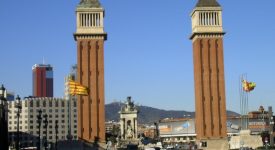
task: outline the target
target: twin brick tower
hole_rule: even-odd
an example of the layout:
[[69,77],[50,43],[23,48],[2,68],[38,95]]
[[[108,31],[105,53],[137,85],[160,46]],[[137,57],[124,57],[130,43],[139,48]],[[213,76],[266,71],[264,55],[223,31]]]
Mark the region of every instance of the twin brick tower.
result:
[[[222,24],[222,8],[216,0],[199,0],[191,14],[192,20],[192,34],[190,38],[193,44],[194,75],[195,83],[196,126],[197,140],[209,142],[209,147],[216,147],[227,146],[226,141],[226,114],[225,91],[224,71],[223,48],[223,38],[224,34]],[[105,129],[104,74],[104,42],[107,38],[107,35],[104,31],[103,18],[104,20],[104,10],[98,0],[81,0],[76,10],[77,20],[77,29],[74,37],[77,42],[77,62],[78,72],[77,81],[81,84],[89,88],[89,96],[78,96],[78,133],[79,139],[90,143],[96,141],[105,142]],[[222,143],[220,145],[216,143]]]

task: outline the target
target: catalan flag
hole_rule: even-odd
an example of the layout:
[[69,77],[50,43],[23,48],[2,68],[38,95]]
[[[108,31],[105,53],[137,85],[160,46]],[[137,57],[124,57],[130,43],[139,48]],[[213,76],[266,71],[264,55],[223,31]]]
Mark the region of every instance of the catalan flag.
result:
[[254,90],[255,86],[256,88],[256,83],[252,82],[249,82],[245,80],[242,81],[242,86],[244,91],[249,92],[253,90]]
[[69,93],[72,95],[82,95],[87,96],[88,94],[88,88],[74,81],[70,80],[68,82],[69,89]]

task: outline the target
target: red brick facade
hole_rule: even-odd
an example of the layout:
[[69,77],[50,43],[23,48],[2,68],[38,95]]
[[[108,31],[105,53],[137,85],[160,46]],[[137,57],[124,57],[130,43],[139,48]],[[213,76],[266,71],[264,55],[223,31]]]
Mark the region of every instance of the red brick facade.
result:
[[193,44],[193,54],[194,68],[195,88],[196,122],[196,127],[197,139],[213,139],[223,138],[227,137],[226,118],[225,88],[224,73],[223,43],[222,36],[213,37],[207,36],[196,35]]
[[89,91],[89,96],[78,96],[78,134],[79,138],[85,141],[89,142],[93,142],[98,139],[101,142],[105,142],[105,118],[104,85],[104,39],[99,38],[91,38],[87,39],[77,39],[77,60],[78,65],[77,74],[78,82],[84,86],[88,87]]

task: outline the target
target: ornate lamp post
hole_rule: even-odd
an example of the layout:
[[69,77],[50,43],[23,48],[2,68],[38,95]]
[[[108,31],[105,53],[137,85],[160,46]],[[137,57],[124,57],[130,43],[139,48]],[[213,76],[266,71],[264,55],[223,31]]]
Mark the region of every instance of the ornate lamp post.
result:
[[16,98],[15,108],[17,108],[17,133],[16,146],[16,150],[19,150],[19,135],[20,137],[19,132],[19,121],[20,115],[22,108],[21,100],[18,94]]
[[55,149],[57,150],[57,146],[58,136],[58,120],[55,120],[55,131],[56,137],[55,138],[56,140],[55,145]]
[[44,126],[43,126],[46,131],[45,141],[44,144],[45,150],[49,149],[48,148],[47,137],[47,133],[48,119],[48,115],[46,114],[42,116],[44,117],[44,119],[43,124],[44,122]]
[[40,150],[41,144],[41,138],[40,140],[41,134],[41,128],[42,114],[42,110],[41,109],[37,112],[40,114],[37,115],[38,125],[39,132],[38,143],[37,150]]
[[6,90],[3,85],[0,88],[0,146],[1,150],[4,149],[2,150],[7,150],[9,149],[8,142],[8,118],[6,113],[7,111],[7,104],[8,106],[6,96]]

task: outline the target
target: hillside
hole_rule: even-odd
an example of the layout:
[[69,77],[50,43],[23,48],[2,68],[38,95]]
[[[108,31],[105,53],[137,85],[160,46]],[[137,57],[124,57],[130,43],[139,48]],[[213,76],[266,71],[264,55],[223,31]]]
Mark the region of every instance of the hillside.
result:
[[[154,108],[146,106],[139,106],[138,122],[141,123],[152,123],[161,119],[168,118],[181,118],[185,116],[183,115],[190,115],[191,118],[193,118],[195,114],[194,112],[183,111],[165,110]],[[123,103],[115,102],[113,103],[107,104],[105,105],[106,113],[106,121],[112,121],[110,120],[118,121],[119,119],[119,113],[118,113],[123,105],[124,105]],[[239,114],[235,112],[231,111],[227,111],[227,115],[230,116],[238,116]]]

